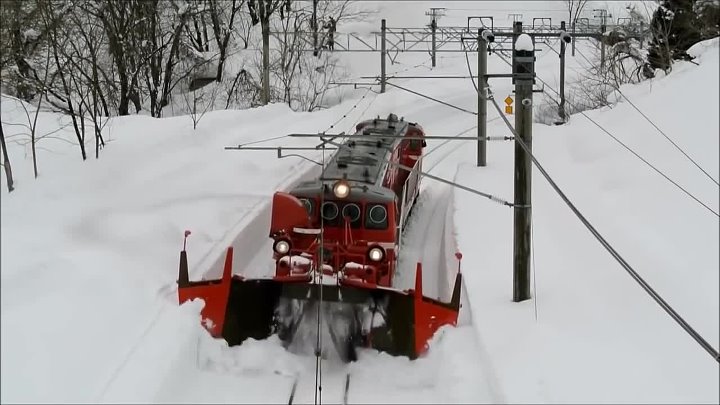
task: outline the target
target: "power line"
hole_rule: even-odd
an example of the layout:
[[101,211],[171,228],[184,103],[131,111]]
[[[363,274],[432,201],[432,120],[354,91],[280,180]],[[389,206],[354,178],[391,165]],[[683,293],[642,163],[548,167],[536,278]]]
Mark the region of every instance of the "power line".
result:
[[328,127],[323,133],[327,132],[334,128],[337,124],[344,120],[366,97],[370,92],[373,86],[374,85],[370,85],[367,89],[361,98],[344,114],[337,120]]
[[490,88],[488,87],[488,96],[519,144],[530,157],[532,161],[546,180],[548,181],[553,189],[597,240],[613,257],[650,296],[665,311],[706,351],[717,361],[720,363],[720,356],[716,350],[697,332],[650,286],[610,244],[585,217],[575,206],[569,199],[534,156],[529,148],[517,133],[508,120],[502,113],[501,109],[494,97]]
[[[621,91],[619,87],[614,86],[610,84],[613,88],[616,91],[647,121],[662,135],[680,152],[712,181],[717,185],[720,186],[720,183],[716,180],[705,170],[691,157],[679,146],[657,125],[644,113]],[[578,49],[577,52],[592,66],[593,66],[592,62]]]
[[[585,111],[580,111],[581,116],[582,115],[614,140],[640,160],[688,196],[716,216],[720,218],[720,214],[708,206],[664,173],[641,156],[631,148],[620,140],[609,131],[597,122],[587,115]],[[559,92],[549,85],[540,76],[536,75],[536,77],[543,85],[551,90],[559,96]],[[501,55],[499,55],[503,61],[512,67],[512,63],[508,61]],[[567,104],[580,110],[573,102],[566,101]],[[543,88],[543,92],[550,97],[550,96]]]
[[241,147],[256,144],[270,141],[284,138],[288,136],[289,135],[283,135],[279,136],[267,138],[264,138],[259,140],[253,141],[238,145],[238,147]]
[[[417,169],[416,167],[412,167],[391,161],[392,160],[385,160],[384,163],[394,166],[412,173],[416,172],[421,176],[429,178],[452,186],[489,199],[492,201],[505,206],[512,207],[523,207],[523,206],[515,204],[496,196],[478,190],[470,187],[464,186],[454,182]],[[338,143],[331,140],[323,140],[328,144],[332,145],[340,149],[352,151],[353,149],[347,145]]]
[[393,84],[388,81],[386,84],[400,89],[419,96],[436,102],[447,106],[467,113],[473,115],[477,116],[477,113],[451,104],[443,101],[423,94],[403,87],[398,85]]

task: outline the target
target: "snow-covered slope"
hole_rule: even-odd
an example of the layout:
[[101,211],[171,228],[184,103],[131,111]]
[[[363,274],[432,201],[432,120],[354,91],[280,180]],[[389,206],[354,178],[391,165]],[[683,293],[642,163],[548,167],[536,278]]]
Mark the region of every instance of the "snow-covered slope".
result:
[[[477,331],[489,354],[504,392],[510,402],[718,403],[718,364],[644,292],[580,222],[535,168],[533,172],[533,300],[512,304],[513,210],[457,191],[455,217],[460,247],[466,253],[465,276]],[[534,126],[533,147],[535,156],[579,210],[650,285],[717,349],[719,340],[719,219],[652,170],[582,116],[576,116],[564,127]],[[699,67],[686,62],[676,66],[671,76],[621,90],[714,178],[718,180],[718,40],[696,45]],[[588,115],[716,211],[719,205],[718,186],[693,165],[625,101],[607,111],[590,111]],[[461,163],[454,180],[509,199],[513,196],[513,144],[492,145],[487,168],[475,168],[471,163]],[[472,152],[455,155],[463,162],[472,161]],[[508,131],[498,123],[491,131]]]
[[[234,152],[222,147],[299,132],[321,132],[347,113],[335,129],[348,131],[360,118],[393,112],[420,123],[429,134],[454,135],[475,125],[476,117],[393,88],[381,96],[358,89],[342,105],[314,113],[295,113],[280,104],[244,111],[209,112],[193,132],[191,118],[122,117],[110,121],[101,158],[82,162],[68,126],[40,142],[39,179],[33,179],[29,149],[13,144],[9,147],[18,189],[1,197],[1,402],[285,402],[295,374],[302,373],[297,402],[313,402],[314,359],[286,353],[275,339],[229,348],[209,338],[198,323],[199,302],[177,307],[174,288],[183,229],[192,230],[188,245],[191,270],[196,278],[209,271],[228,244],[241,243],[246,254],[236,254],[238,271],[264,271],[268,256],[265,213],[272,193],[304,176],[315,165],[297,158],[276,159],[274,152]],[[369,351],[362,352],[360,361],[349,366],[325,363],[323,398],[337,402],[346,371],[353,373],[349,402],[691,402],[718,403],[718,366],[658,308],[576,220],[539,174],[533,171],[536,299],[512,304],[512,215],[509,209],[427,179],[407,239],[420,258],[441,263],[432,250],[444,242],[447,254],[456,240],[464,257],[466,303],[460,328],[442,330],[427,357],[413,362]],[[718,347],[718,219],[658,176],[583,117],[576,116],[564,127],[535,126],[533,148],[540,162],[604,236],[714,347]],[[696,45],[699,66],[680,62],[669,77],[622,89],[624,93],[717,180],[718,176],[718,40]],[[719,188],[688,162],[627,103],[588,114],[717,212]],[[512,200],[512,144],[489,143],[488,168],[474,168],[474,143],[430,141],[425,168],[437,175]],[[404,80],[396,83],[475,111],[476,95],[467,81]],[[426,19],[420,9],[396,4],[387,9],[394,22],[413,18],[404,25],[418,25]],[[439,58],[437,74],[467,74],[464,55],[450,54]],[[538,74],[552,84],[558,61],[548,49],[538,57]],[[22,123],[26,118],[18,102],[2,97],[3,123]],[[45,134],[61,126],[57,116],[41,112],[39,133]],[[402,70],[427,60],[425,54],[409,54],[388,71]],[[491,82],[499,99],[512,92],[509,81]],[[375,62],[357,62],[357,75],[376,73]],[[506,64],[491,55],[488,72],[507,72]],[[510,134],[498,119],[488,126],[489,135]],[[8,138],[25,130],[20,126],[4,126]],[[312,140],[285,139],[283,145],[314,144]],[[429,72],[429,63],[408,72]],[[484,1],[498,9],[512,7]]]

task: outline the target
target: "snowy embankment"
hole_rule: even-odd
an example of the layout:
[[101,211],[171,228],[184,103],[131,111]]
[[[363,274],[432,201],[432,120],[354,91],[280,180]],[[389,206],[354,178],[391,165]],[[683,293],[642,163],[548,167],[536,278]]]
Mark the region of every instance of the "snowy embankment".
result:
[[[268,158],[267,154],[225,151],[224,146],[286,134],[288,129],[314,131],[334,116],[291,113],[285,106],[278,105],[256,110],[212,112],[206,116],[195,133],[188,117],[161,119],[130,117],[112,119],[101,159],[81,162],[77,146],[49,138],[39,143],[39,178],[33,181],[31,162],[17,145],[11,147],[17,191],[2,196],[2,401],[99,401],[119,376],[139,358],[144,361],[134,369],[157,375],[154,380],[139,377],[126,388],[141,402],[153,397],[145,391],[152,390],[178,356],[173,350],[186,350],[187,328],[182,332],[182,322],[167,321],[179,316],[174,293],[183,229],[193,230],[189,241],[190,267],[196,269],[210,258],[218,246],[227,246],[246,223],[251,222],[277,189],[288,185],[314,165],[302,160]],[[24,122],[22,108],[11,99],[3,98],[3,122]],[[37,133],[43,134],[57,128],[56,115],[41,112]],[[56,134],[61,139],[72,139],[70,127]],[[8,138],[24,129],[16,126],[7,126]],[[197,314],[187,316],[197,327]]]
[[[226,152],[222,147],[297,132],[317,132],[351,110],[337,130],[348,130],[362,118],[397,110],[411,119],[433,109],[429,103],[416,103],[413,95],[396,93],[366,100],[355,109],[351,109],[358,97],[330,110],[311,114],[294,113],[279,105],[247,111],[222,111],[207,114],[194,133],[189,117],[156,120],[144,117],[113,118],[102,159],[81,162],[75,145],[45,139],[39,156],[40,178],[32,181],[31,162],[16,144],[13,149],[17,191],[2,198],[2,335],[3,402],[156,402],[285,402],[295,375],[301,375],[296,401],[313,401],[314,359],[299,357],[284,351],[275,339],[229,348],[209,338],[199,324],[198,305],[176,306],[175,283],[183,230],[192,230],[188,243],[190,270],[194,278],[213,273],[228,244],[237,246],[235,269],[238,273],[264,272],[270,263],[267,228],[269,202],[274,191],[286,187],[315,166],[301,159],[276,159],[274,152]],[[475,330],[468,324],[452,333],[441,334],[428,358],[414,362],[373,352],[363,352],[361,362],[348,366],[325,364],[325,391],[328,396],[342,386],[345,371],[354,374],[349,398],[358,401],[434,402],[453,398],[453,402],[496,401],[500,396],[485,385],[474,348]],[[3,120],[22,123],[24,117],[18,104],[3,98]],[[38,131],[44,133],[57,128],[56,115],[41,113]],[[452,123],[438,122],[455,131],[466,128],[470,119]],[[429,200],[441,219],[449,206]],[[58,136],[72,140],[70,128],[65,128]],[[417,219],[431,215],[418,209]],[[285,138],[282,145],[301,144]]]
[[[296,402],[313,402],[314,359],[286,353],[274,338],[231,348],[209,338],[198,323],[198,302],[178,307],[174,293],[183,229],[192,230],[187,246],[193,278],[215,268],[229,243],[243,249],[235,254],[237,272],[267,270],[267,210],[273,192],[289,185],[315,166],[298,158],[277,159],[275,152],[226,152],[222,147],[297,132],[317,133],[347,113],[333,131],[349,131],[360,119],[392,112],[421,124],[430,135],[454,135],[475,125],[476,117],[390,87],[385,95],[369,96],[354,108],[364,90],[356,90],[354,99],[320,113],[294,113],[280,104],[246,111],[208,112],[194,132],[190,117],[163,119],[124,117],[109,121],[108,145],[99,160],[80,161],[77,146],[46,137],[39,153],[40,178],[34,181],[28,151],[13,144],[10,150],[17,182],[17,192],[2,195],[1,287],[2,291],[2,402],[286,402],[295,375],[302,374]],[[534,319],[533,301],[511,304],[512,211],[425,178],[417,211],[408,223],[408,247],[422,260],[453,267],[454,236],[448,218],[454,218],[456,237],[464,257],[465,297],[462,326],[439,333],[428,356],[414,362],[364,350],[359,362],[346,366],[325,363],[325,400],[335,402],[346,371],[353,373],[349,402],[425,403],[460,402],[717,402],[717,367],[638,287],[580,225],[535,170],[534,203],[538,320]],[[651,284],[717,348],[718,219],[691,202],[579,115],[564,127],[535,126],[534,151],[571,199]],[[717,76],[717,44],[699,58],[700,66],[679,63],[671,77],[622,90],[717,178],[717,123],[705,118],[717,113]],[[612,109],[588,113],[717,210],[717,187],[690,165],[624,102]],[[512,144],[489,143],[488,168],[474,169],[474,147],[462,142],[429,141],[425,169],[457,182],[512,199]],[[474,111],[477,97],[468,81],[395,80],[400,84]],[[439,57],[436,74],[467,74],[464,56]],[[26,119],[16,103],[2,98],[3,122],[21,122]],[[538,56],[538,73],[543,78],[557,73],[557,59]],[[42,113],[40,134],[58,128],[57,116]],[[491,55],[488,72],[507,72],[507,66]],[[489,125],[489,135],[507,135],[507,129],[497,120]],[[494,82],[499,99],[511,92],[509,81]],[[316,145],[315,140],[285,139],[281,145]],[[428,58],[418,53],[418,60],[405,59],[398,71]],[[56,135],[72,140],[70,127]],[[6,136],[19,132],[20,127],[6,127]],[[442,295],[442,279],[432,287]]]
[[[534,166],[532,184],[534,300],[512,304],[513,210],[456,189],[456,223],[460,247],[465,254],[464,272],[477,331],[491,358],[501,386],[509,402],[575,403],[579,402],[718,403],[718,364],[643,291],[614,259],[589,233]],[[576,115],[563,127],[533,126],[533,153],[567,196],[636,271],[716,349],[719,342],[719,307],[718,218],[653,171],[581,115]],[[691,50],[700,66],[678,61],[670,76],[623,88],[623,93],[716,180],[719,174],[718,143],[718,39],[698,44]],[[717,212],[719,204],[718,186],[687,160],[625,101],[612,108],[587,112],[589,116]],[[455,181],[513,201],[513,144],[491,145],[485,169],[464,162],[458,169]],[[502,123],[494,123],[488,132],[493,135],[510,134]],[[469,150],[462,159],[472,163],[473,155]]]

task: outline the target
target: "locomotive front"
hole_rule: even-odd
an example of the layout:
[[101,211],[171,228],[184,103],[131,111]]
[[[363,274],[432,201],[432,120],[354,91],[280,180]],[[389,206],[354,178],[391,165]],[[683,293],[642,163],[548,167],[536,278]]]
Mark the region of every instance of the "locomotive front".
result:
[[300,185],[289,194],[276,194],[275,201],[285,215],[307,216],[306,227],[274,227],[270,235],[273,239],[273,257],[276,263],[276,277],[295,280],[305,279],[310,280],[310,269],[322,266],[323,274],[334,278],[391,287],[396,261],[396,227],[395,194],[385,189],[341,180],[330,183],[316,181]]
[[270,278],[248,278],[232,273],[232,247],[228,248],[223,277],[218,280],[189,281],[186,253],[182,250],[178,285],[179,302],[198,297],[207,301],[201,317],[213,336],[222,336],[230,345],[239,344],[248,338],[261,339],[276,333],[287,345],[312,346],[319,331],[319,315],[322,310],[325,329],[341,357],[348,362],[356,359],[355,346],[370,347],[395,355],[404,355],[415,358],[427,349],[427,341],[441,325],[456,324],[459,308],[461,276],[457,274],[450,302],[442,302],[422,295],[422,268],[418,262],[414,289],[406,290],[393,289],[393,281],[403,227],[419,193],[419,172],[422,160],[422,129],[391,114],[385,119],[377,118],[361,122],[326,164],[319,178],[301,183],[288,192],[276,192],[273,197],[270,231],[276,273]]

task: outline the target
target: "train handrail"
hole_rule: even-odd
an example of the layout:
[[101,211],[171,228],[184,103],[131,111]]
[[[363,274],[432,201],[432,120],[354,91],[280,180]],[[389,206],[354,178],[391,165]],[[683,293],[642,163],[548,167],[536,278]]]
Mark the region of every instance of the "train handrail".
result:
[[[399,231],[398,238],[398,256],[402,246],[403,232],[409,209],[406,209],[407,200],[409,195],[414,195],[419,181],[419,171],[418,167],[422,159],[422,155],[419,155],[408,176],[404,182],[400,214],[401,214],[400,223],[398,227]],[[412,193],[408,193],[409,185],[414,184]],[[412,179],[416,179],[414,183],[409,183]],[[407,208],[412,208],[413,203]]]

